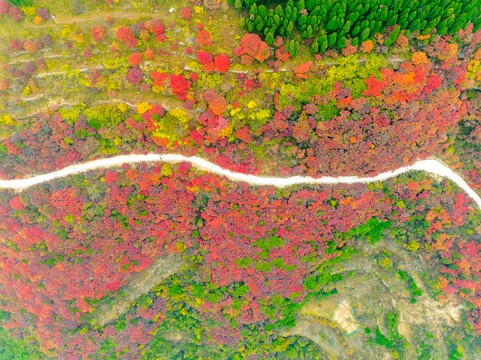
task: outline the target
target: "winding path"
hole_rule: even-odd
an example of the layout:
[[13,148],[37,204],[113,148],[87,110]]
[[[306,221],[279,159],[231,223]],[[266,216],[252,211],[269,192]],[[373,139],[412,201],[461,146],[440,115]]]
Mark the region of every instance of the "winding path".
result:
[[270,177],[264,177],[234,172],[223,168],[199,157],[194,156],[188,157],[178,154],[139,154],[137,155],[123,155],[81,163],[69,166],[60,170],[23,179],[5,180],[0,180],[0,189],[12,189],[20,191],[29,187],[63,177],[74,174],[105,167],[117,166],[126,163],[153,162],[167,162],[171,163],[182,162],[188,162],[204,170],[225,176],[233,181],[242,181],[254,185],[272,185],[276,187],[290,186],[297,184],[344,184],[367,183],[386,180],[410,171],[423,171],[446,178],[454,182],[466,192],[476,203],[481,210],[481,198],[466,182],[460,175],[436,159],[420,160],[410,166],[402,167],[392,171],[385,172],[373,177],[344,176],[336,177],[326,176],[318,178],[314,178],[307,176],[295,176],[286,178]]

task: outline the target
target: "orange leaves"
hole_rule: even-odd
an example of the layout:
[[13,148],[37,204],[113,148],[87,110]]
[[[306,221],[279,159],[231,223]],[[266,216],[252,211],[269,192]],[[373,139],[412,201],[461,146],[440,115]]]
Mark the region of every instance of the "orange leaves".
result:
[[102,26],[97,26],[93,28],[92,33],[93,39],[96,41],[102,41],[105,39],[106,35],[106,29]]
[[144,56],[148,59],[153,59],[154,57],[154,51],[148,48],[148,49],[145,50]]
[[304,113],[293,126],[292,136],[299,142],[304,142],[309,140],[311,131],[307,117]]
[[454,242],[456,235],[452,236],[444,233],[440,233],[439,237],[436,239],[436,243],[434,244],[433,245],[433,249],[439,251],[444,251],[449,250],[452,246]]
[[[285,51],[285,47],[283,46],[276,50],[275,55],[277,59],[284,62],[288,60],[291,55],[289,52]],[[280,39],[282,39],[281,37]]]
[[473,59],[475,60],[479,60],[477,61],[481,60],[481,48],[479,48],[473,55]]
[[259,48],[258,52],[254,55],[254,58],[260,62],[262,62],[267,59],[270,55],[270,51],[269,47],[265,42],[261,42]]
[[210,47],[212,43],[212,41],[210,33],[205,30],[199,30],[196,39],[195,37],[195,42],[199,45]]
[[398,35],[398,37],[395,42],[396,46],[400,47],[401,48],[406,48],[408,45],[409,44],[408,39],[405,35],[401,33],[401,34]]
[[373,76],[371,75],[365,82],[368,87],[367,89],[363,91],[363,95],[372,96],[379,96],[381,93],[383,89],[383,82],[378,80]]
[[451,223],[451,221],[449,215],[444,208],[440,208],[442,209],[434,209],[428,212],[426,216],[426,220],[431,223],[431,228],[435,229],[436,230],[440,230],[444,227],[450,227]]
[[219,115],[223,113],[227,108],[228,103],[227,102],[223,96],[217,95],[219,96],[215,96],[213,100],[209,102],[209,107],[215,115]]
[[449,49],[447,54],[447,58],[452,58],[457,55],[458,49],[458,45],[455,43],[451,43],[447,46],[449,46]]
[[268,45],[263,41],[260,38],[257,34],[247,34],[241,39],[240,46],[234,49],[234,55],[240,56],[243,63],[248,65],[252,62],[252,58],[262,62],[267,59],[270,55],[270,50]]
[[142,58],[142,54],[141,53],[135,52],[128,58],[128,61],[131,66],[136,66],[140,63]]
[[206,72],[210,72],[210,71],[214,70],[214,68],[215,66],[213,61],[210,62],[206,64],[202,65],[202,70]]
[[449,281],[445,278],[441,276],[440,275],[438,282],[438,286],[442,289],[449,285]]
[[229,69],[230,63],[228,56],[223,54],[220,54],[215,57],[215,70],[219,72],[220,73],[224,73]]
[[33,39],[35,40],[28,40],[24,42],[23,46],[26,51],[30,53],[34,53],[42,48],[42,44],[41,43],[38,39]]
[[246,125],[240,129],[235,132],[235,136],[242,141],[246,143],[248,143],[252,142],[252,139],[250,134],[250,130],[248,126]]
[[295,68],[294,71],[297,77],[304,79],[308,79],[310,76],[306,74],[306,73],[310,71],[313,63],[311,62],[313,61],[307,61],[309,62],[302,63]]
[[419,65],[428,63],[429,60],[424,52],[414,52],[411,58],[411,60],[415,65]]
[[214,64],[211,54],[207,52],[203,51],[198,51],[197,54],[197,58],[199,62],[202,66],[203,71],[208,72],[212,71],[213,70],[215,65]]
[[362,52],[369,53],[371,52],[373,48],[373,44],[371,40],[367,40],[367,41],[362,42],[360,49]]
[[168,74],[166,73],[160,73],[156,71],[152,71],[150,74],[150,75],[154,81],[154,86],[159,87],[164,86],[164,80],[167,78]]

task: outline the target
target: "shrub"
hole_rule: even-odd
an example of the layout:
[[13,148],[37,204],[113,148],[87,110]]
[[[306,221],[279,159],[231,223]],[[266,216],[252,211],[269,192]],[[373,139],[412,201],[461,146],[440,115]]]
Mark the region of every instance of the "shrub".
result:
[[85,10],[84,5],[78,0],[72,0],[70,3],[70,10],[73,15],[78,15],[82,14]]
[[50,13],[48,9],[44,8],[39,8],[37,11],[37,15],[44,20],[48,20],[50,17]]
[[9,10],[9,14],[13,20],[17,22],[21,20],[23,16],[23,12],[17,7],[16,6],[12,6]]

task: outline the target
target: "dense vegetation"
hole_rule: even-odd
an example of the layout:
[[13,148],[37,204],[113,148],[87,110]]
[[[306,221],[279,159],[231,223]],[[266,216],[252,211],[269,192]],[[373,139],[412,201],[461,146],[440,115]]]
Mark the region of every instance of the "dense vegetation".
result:
[[[0,358],[13,359],[139,359],[321,359],[338,356],[372,359],[391,357],[404,359],[477,358],[481,354],[481,211],[451,183],[414,172],[383,183],[334,186],[255,187],[194,169],[187,163],[173,164],[154,163],[91,171],[15,192],[0,190]],[[481,26],[479,1],[291,1],[285,2],[243,1],[131,1],[0,2],[0,104],[0,179],[23,178],[60,169],[75,163],[120,154],[166,152],[200,156],[230,170],[266,176],[375,175],[436,155],[464,177],[473,189],[481,191],[481,92]],[[342,318],[338,309],[344,298],[350,303]]]
[[[98,353],[113,354],[149,354],[182,352],[188,359],[233,354],[246,356],[287,353],[287,358],[299,358],[299,352],[309,353],[312,358],[316,352],[313,343],[279,337],[279,330],[294,326],[296,310],[311,299],[330,295],[342,276],[329,274],[329,265],[353,254],[352,246],[359,241],[375,244],[390,231],[401,245],[409,246],[414,253],[420,245],[433,259],[432,265],[452,255],[449,272],[444,271],[442,289],[447,294],[457,293],[476,304],[481,273],[474,270],[481,254],[481,248],[472,241],[468,243],[458,237],[469,233],[479,222],[479,213],[465,208],[466,197],[451,190],[448,184],[437,186],[420,174],[385,184],[317,189],[302,188],[277,191],[271,187],[255,187],[229,182],[217,176],[198,173],[184,163],[174,167],[166,164],[144,165],[77,176],[33,188],[19,195],[3,192],[2,197],[2,236],[11,240],[1,245],[2,280],[4,296],[10,299],[2,304],[4,326],[39,344],[41,351],[64,358],[71,358],[78,352],[93,356]],[[108,306],[100,313],[94,309],[114,298],[136,272],[147,271],[155,258],[169,252],[179,253],[192,263],[185,270],[148,291],[123,311],[122,315],[112,323],[99,327],[97,318],[109,317]],[[173,331],[183,337],[180,343],[168,341]],[[143,335],[152,332],[163,335],[158,339]],[[412,281],[403,269],[402,280]],[[33,328],[22,328],[24,322],[31,324]],[[474,289],[469,294],[462,289]]]
[[[356,47],[366,40],[372,40],[377,33],[383,34],[389,28],[389,36],[385,42],[385,46],[391,46],[402,32],[407,36],[411,32],[419,31],[423,35],[432,34],[431,39],[437,34],[442,36],[453,34],[463,29],[472,21],[476,32],[481,26],[481,5],[479,1],[463,0],[420,0],[413,1],[407,0],[345,0],[341,1],[327,0],[312,0],[288,1],[285,5],[269,6],[272,1],[252,0],[228,0],[239,10],[245,8],[249,10],[249,16],[242,20],[248,31],[261,33],[265,36],[265,40],[270,47],[278,35],[289,38],[295,29],[300,34],[302,39],[313,39],[311,53],[323,53],[327,48],[343,49],[349,44]],[[299,51],[299,41],[293,40],[294,47],[289,43],[288,52],[294,55]]]

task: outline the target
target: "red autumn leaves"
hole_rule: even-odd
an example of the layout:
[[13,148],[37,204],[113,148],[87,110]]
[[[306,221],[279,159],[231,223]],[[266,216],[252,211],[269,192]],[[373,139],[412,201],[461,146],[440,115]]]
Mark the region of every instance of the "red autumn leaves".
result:
[[94,40],[99,42],[104,40],[106,36],[106,29],[102,26],[97,26],[93,28],[92,35]]
[[262,62],[267,59],[270,55],[270,50],[268,45],[263,41],[260,38],[257,34],[246,34],[241,40],[240,45],[234,51],[234,55],[241,57],[241,62],[246,65],[251,65],[253,60],[254,59]]
[[25,205],[22,202],[20,198],[21,197],[17,195],[11,199],[9,203],[12,208],[12,209],[17,210],[21,210],[25,209]]
[[137,52],[136,52],[131,55],[130,56],[128,59],[129,64],[134,67],[135,66],[136,66],[140,63],[142,58],[142,54]]
[[216,94],[218,93],[214,90],[209,90],[203,94],[204,99],[208,102],[209,108],[214,114],[215,115],[219,115],[223,113],[227,108],[228,103],[227,102],[223,96]]
[[217,55],[214,60],[211,54],[205,51],[197,51],[197,58],[199,62],[202,66],[202,69],[207,72],[214,70],[214,69],[220,73],[224,73],[228,70],[230,63],[229,59],[228,59],[227,55],[221,54]]
[[307,61],[309,62],[302,63],[295,68],[294,71],[297,77],[304,79],[309,79],[310,76],[307,74],[311,69],[313,63],[311,62],[313,61]]
[[[132,48],[138,45],[138,37],[147,38],[151,35],[155,36],[155,37],[158,42],[162,42],[166,40],[165,33],[165,28],[162,22],[158,19],[154,19],[146,22],[142,22],[134,24],[130,27],[122,26],[117,29],[116,36],[117,39],[124,43],[125,46]],[[132,30],[132,26],[138,29],[136,35]]]
[[172,89],[173,94],[176,95],[179,100],[186,100],[187,91],[189,90],[191,86],[191,82],[186,80],[183,76],[174,74],[173,74],[171,75],[170,76],[170,85]]

